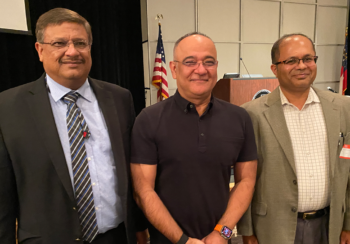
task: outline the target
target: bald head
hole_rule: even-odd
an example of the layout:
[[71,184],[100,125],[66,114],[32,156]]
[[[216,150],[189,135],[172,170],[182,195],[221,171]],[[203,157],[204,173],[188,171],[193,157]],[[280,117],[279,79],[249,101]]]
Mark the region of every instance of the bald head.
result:
[[[173,52],[174,60],[178,60],[181,61],[185,59],[183,58],[187,58],[186,54],[188,54],[194,52],[198,52],[209,51],[211,54],[212,58],[217,59],[217,53],[215,45],[212,40],[208,37],[204,35],[200,34],[192,34],[194,35],[187,36],[180,41],[176,44],[175,44]],[[193,57],[192,55],[188,56],[189,57]]]
[[192,33],[188,33],[181,37],[176,41],[174,45],[173,51],[174,59],[175,57],[175,53],[178,46],[180,42],[181,42],[185,39],[192,36],[200,36],[205,37],[212,41],[210,37],[209,37],[203,33],[199,32],[190,32]]
[[280,56],[280,47],[285,40],[290,40],[296,37],[305,37],[312,45],[314,51],[315,53],[315,47],[313,41],[307,36],[303,34],[299,33],[293,33],[291,34],[287,34],[283,36],[275,42],[271,50],[271,56],[272,62],[273,64],[277,62]]

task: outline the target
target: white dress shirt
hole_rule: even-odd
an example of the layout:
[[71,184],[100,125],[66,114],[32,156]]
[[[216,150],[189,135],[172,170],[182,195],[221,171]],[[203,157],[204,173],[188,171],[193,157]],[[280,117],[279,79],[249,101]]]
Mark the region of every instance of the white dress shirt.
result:
[[[118,185],[115,163],[108,132],[104,117],[100,109],[95,95],[87,79],[84,84],[76,91],[82,96],[78,98],[76,103],[83,115],[89,128],[91,135],[85,142],[86,152],[87,154],[95,208],[99,233],[104,233],[109,230],[118,226],[123,220],[121,200],[117,193]],[[68,169],[71,179],[72,186],[74,192],[74,186],[70,147],[66,121],[67,105],[61,99],[64,95],[72,90],[59,84],[46,75],[46,80],[50,91],[49,97],[60,140],[62,145],[65,156]]]
[[283,110],[292,143],[298,184],[298,212],[303,212],[317,210],[327,207],[330,203],[330,185],[329,154],[327,134],[325,121],[321,104],[319,99],[314,90],[310,88],[308,97],[301,111],[287,100],[281,89],[280,91]]

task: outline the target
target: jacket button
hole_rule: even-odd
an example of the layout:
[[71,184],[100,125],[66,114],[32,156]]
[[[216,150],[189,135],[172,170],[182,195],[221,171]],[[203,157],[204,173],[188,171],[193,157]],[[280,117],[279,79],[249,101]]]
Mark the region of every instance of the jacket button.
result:
[[296,185],[297,184],[297,180],[293,180],[293,184]]
[[80,241],[81,239],[80,238],[76,238],[75,241]]
[[294,207],[290,210],[292,210],[292,212],[296,212],[297,210],[298,209]]

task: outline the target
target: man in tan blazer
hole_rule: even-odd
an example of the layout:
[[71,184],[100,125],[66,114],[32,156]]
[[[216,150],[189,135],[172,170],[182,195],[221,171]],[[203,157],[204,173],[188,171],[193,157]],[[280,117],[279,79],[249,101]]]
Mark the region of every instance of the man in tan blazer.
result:
[[272,62],[271,69],[281,85],[270,94],[243,105],[252,118],[258,152],[258,165],[257,178],[254,196],[250,207],[238,224],[238,232],[243,235],[244,244],[343,244],[350,243],[350,193],[349,189],[350,151],[346,145],[350,145],[350,99],[327,91],[322,91],[311,86],[317,75],[316,55],[314,45],[308,37],[300,34],[291,34],[283,37],[276,42],[271,50]]

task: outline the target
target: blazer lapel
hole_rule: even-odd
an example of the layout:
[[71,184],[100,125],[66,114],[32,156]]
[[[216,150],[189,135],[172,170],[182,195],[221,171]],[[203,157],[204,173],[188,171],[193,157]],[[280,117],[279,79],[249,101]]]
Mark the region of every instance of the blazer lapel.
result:
[[118,185],[118,195],[121,197],[126,197],[127,191],[127,174],[125,154],[124,146],[122,138],[122,134],[120,129],[119,116],[113,96],[111,92],[103,88],[103,83],[90,78],[89,77],[89,81],[98,101],[99,106],[102,112],[107,126],[110,139],[115,162],[117,171]]
[[269,107],[264,113],[265,116],[273,131],[275,136],[281,147],[284,153],[294,172],[296,174],[293,149],[289,133],[283,111],[280,98],[280,92],[278,88],[271,93],[267,99],[265,104]]
[[51,106],[48,95],[48,91],[46,87],[45,80],[45,74],[34,83],[32,89],[28,92],[32,95],[26,97],[27,103],[33,115],[34,124],[35,124],[39,139],[40,139],[45,147],[47,152],[66,191],[69,197],[72,201],[76,201],[74,195],[68,169],[66,163],[66,161],[61,143],[58,133],[53,115]]
[[337,157],[337,152],[339,135],[340,131],[340,109],[334,102],[334,97],[330,95],[329,91],[325,92],[317,89],[318,88],[313,88],[317,94],[320,100],[322,107],[323,113],[325,120],[327,131],[328,142],[329,152],[329,159],[331,174],[332,179],[334,175],[334,169]]

